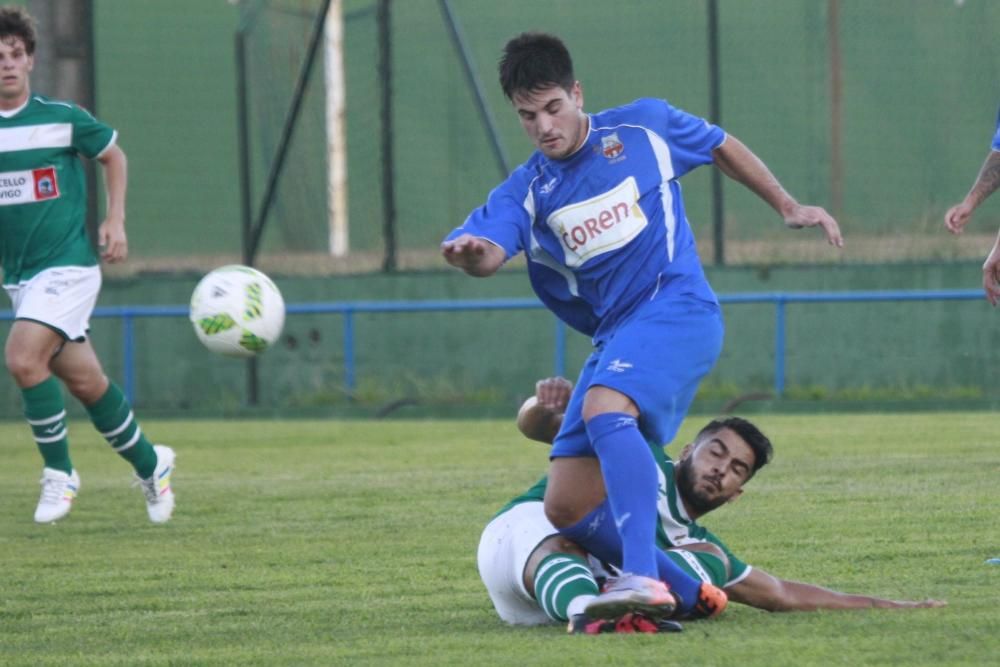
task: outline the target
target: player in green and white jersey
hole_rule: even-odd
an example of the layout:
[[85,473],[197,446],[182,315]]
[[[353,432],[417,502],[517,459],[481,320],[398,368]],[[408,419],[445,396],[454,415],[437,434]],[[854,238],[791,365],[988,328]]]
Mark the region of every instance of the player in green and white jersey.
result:
[[[771,458],[771,442],[752,423],[737,417],[710,421],[682,451],[676,463],[667,458],[662,447],[652,447],[658,466],[659,484],[657,541],[662,557],[670,559],[693,577],[725,589],[729,600],[771,611],[831,609],[939,607],[945,603],[933,600],[913,602],[842,593],[806,583],[782,580],[737,558],[722,540],[696,522],[701,516],[741,496],[745,484]],[[544,476],[535,486],[506,505],[484,529],[478,550],[479,571],[500,618],[511,624],[533,625],[570,619],[570,632],[635,632],[635,628],[622,629],[578,616],[597,590],[597,574],[616,574],[613,565],[596,558],[565,538],[546,519],[543,503],[546,483]],[[524,403],[518,415],[518,427],[527,437],[550,444],[557,432],[569,394],[570,382],[561,378],[551,378],[538,382],[535,395]],[[620,562],[613,554],[607,561]]]
[[108,380],[88,338],[89,320],[101,286],[100,267],[85,230],[86,190],[81,158],[96,160],[104,169],[107,213],[97,232],[103,261],[122,262],[128,254],[125,230],[126,156],[117,143],[117,133],[77,105],[31,94],[30,84],[36,41],[34,19],[20,6],[0,6],[0,264],[3,270],[3,286],[12,300],[15,318],[5,345],[5,365],[22,392],[25,414],[44,462],[41,494],[34,520],[46,524],[67,516],[81,484],[69,455],[64,401],[60,381],[85,407],[93,423],[116,452],[132,465],[146,498],[148,517],[157,524],[170,520],[175,498],[170,484],[175,455],[169,447],[151,444],[142,432],[122,391]]

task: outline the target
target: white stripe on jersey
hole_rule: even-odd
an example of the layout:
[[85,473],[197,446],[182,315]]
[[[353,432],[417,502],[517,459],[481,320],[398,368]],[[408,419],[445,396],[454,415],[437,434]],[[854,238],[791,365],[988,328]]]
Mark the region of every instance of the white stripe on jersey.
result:
[[659,135],[647,129],[646,132],[657,161],[658,167],[663,179],[660,188],[666,233],[668,259],[672,262],[674,255],[675,234],[677,224],[673,210],[672,193],[669,182],[673,179],[674,175],[669,146]]
[[668,260],[672,262],[674,254],[675,237],[677,222],[674,216],[672,203],[673,197],[668,183],[675,177],[669,147],[665,140],[655,132],[641,125],[621,124],[613,126],[592,127],[592,132],[617,129],[619,127],[631,127],[641,129],[645,131],[657,162],[662,181],[660,186],[666,236]]
[[46,105],[60,106],[71,109],[74,108],[72,104],[64,101],[48,99],[42,97],[36,96],[33,99],[41,104]]
[[[530,244],[527,253],[529,260],[543,265],[560,274],[566,281],[569,292],[575,297],[579,297],[578,286],[576,276],[570,269],[556,261],[538,242],[533,232],[529,226]],[[522,205],[533,222],[536,215],[533,192],[529,183],[527,195]]]
[[11,152],[38,149],[70,147],[72,140],[73,125],[69,123],[46,123],[48,124],[28,125],[0,129],[0,152]]
[[688,551],[677,549],[670,553],[674,553],[683,559],[694,571],[697,577],[703,582],[712,583],[711,577],[694,554]]

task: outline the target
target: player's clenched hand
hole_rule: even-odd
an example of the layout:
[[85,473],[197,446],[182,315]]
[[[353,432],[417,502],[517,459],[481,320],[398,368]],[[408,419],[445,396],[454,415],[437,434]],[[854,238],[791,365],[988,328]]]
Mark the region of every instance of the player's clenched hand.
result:
[[971,218],[974,207],[963,201],[963,202],[952,207],[946,212],[944,221],[947,229],[954,234],[961,234],[965,226]]
[[101,250],[101,258],[110,263],[116,263],[126,259],[128,252],[128,246],[123,221],[107,219],[98,227],[98,245]]
[[552,377],[540,380],[536,384],[536,399],[538,404],[550,410],[555,413],[564,413],[572,393],[573,385],[569,380],[561,377]]
[[844,243],[838,223],[826,210],[821,207],[796,204],[794,208],[785,217],[785,223],[789,228],[796,229],[807,227],[821,227],[825,234],[829,243],[837,247],[843,247]]

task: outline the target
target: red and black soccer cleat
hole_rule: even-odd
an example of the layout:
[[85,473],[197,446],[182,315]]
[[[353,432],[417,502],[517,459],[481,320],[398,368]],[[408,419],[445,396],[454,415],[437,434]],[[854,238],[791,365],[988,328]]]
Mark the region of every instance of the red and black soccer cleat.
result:
[[629,612],[617,620],[593,619],[584,614],[579,614],[570,619],[567,630],[569,634],[594,634],[617,633],[621,634],[682,632],[683,628],[681,624],[676,621],[662,619],[655,621],[641,614]]

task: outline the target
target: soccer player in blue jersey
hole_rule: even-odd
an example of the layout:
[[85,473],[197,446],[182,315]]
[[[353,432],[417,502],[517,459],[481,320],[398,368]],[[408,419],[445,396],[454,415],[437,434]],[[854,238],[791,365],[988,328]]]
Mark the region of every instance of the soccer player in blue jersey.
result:
[[117,132],[75,104],[31,94],[30,83],[36,40],[34,21],[21,6],[0,6],[0,264],[3,270],[3,287],[12,300],[15,318],[5,344],[5,364],[22,393],[24,413],[43,459],[42,492],[33,518],[39,523],[50,523],[67,516],[80,488],[80,478],[70,459],[62,384],[84,405],[92,422],[114,451],[131,464],[146,497],[147,515],[155,524],[169,521],[174,507],[171,479],[175,456],[172,448],[147,441],[123,392],[107,378],[88,336],[89,320],[101,287],[101,271],[85,230],[86,190],[81,158],[94,159],[103,167],[107,200],[106,217],[97,230],[102,260],[120,262],[128,256],[125,230],[126,156],[117,143]]
[[[982,166],[975,182],[963,201],[950,208],[945,214],[945,224],[948,230],[955,234],[960,234],[970,219],[976,208],[1000,186],[1000,111],[998,111],[996,131],[991,144],[991,151]],[[1000,230],[998,236],[983,266],[983,287],[987,298],[994,307],[1000,302]]]
[[[677,180],[696,166],[713,163],[771,205],[791,228],[820,227],[831,245],[843,245],[837,222],[821,208],[799,204],[750,150],[720,129],[659,99],[645,99],[594,114],[583,112],[583,89],[575,78],[569,51],[556,36],[527,32],[507,42],[499,67],[500,83],[537,150],[443,241],[441,250],[447,262],[474,276],[490,276],[519,251],[527,253],[529,278],[540,299],[567,324],[592,337],[595,349],[582,370],[562,427],[553,446],[545,506],[547,515],[564,535],[598,556],[613,539],[622,541],[625,576],[618,578],[587,609],[593,617],[609,618],[639,610],[654,617],[672,614],[674,607],[692,608],[701,592],[698,583],[678,570],[670,579],[671,591],[658,581],[654,541],[657,472],[647,441],[670,442],[702,379],[713,366],[722,348],[723,326],[719,305],[703,274]],[[605,487],[614,519],[602,522],[596,512]]]

